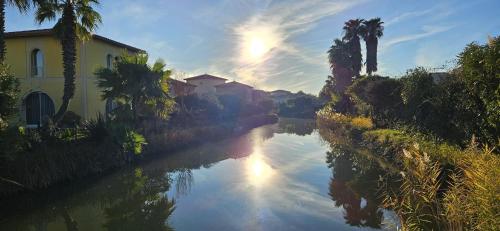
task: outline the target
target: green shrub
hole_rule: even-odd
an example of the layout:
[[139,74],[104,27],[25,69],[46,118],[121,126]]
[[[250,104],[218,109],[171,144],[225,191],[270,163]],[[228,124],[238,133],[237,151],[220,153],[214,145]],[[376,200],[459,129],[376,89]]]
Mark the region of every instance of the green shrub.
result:
[[0,176],[11,181],[0,181],[0,195],[28,189],[37,189],[44,188],[56,183],[106,171],[121,166],[134,160],[135,156],[141,153],[146,140],[142,136],[126,126],[110,122],[106,122],[101,116],[96,119],[85,123],[81,128],[69,129],[64,129],[47,126],[39,129],[28,129],[12,127],[0,134]]
[[9,72],[9,67],[2,63],[0,63],[0,130],[8,126],[8,120],[10,116],[17,112],[17,101],[19,89],[20,84],[18,79]]

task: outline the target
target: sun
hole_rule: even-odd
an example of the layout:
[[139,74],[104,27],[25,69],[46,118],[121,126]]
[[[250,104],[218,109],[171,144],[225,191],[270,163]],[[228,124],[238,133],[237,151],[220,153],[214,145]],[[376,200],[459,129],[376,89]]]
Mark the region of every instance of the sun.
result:
[[240,61],[245,64],[252,63],[254,64],[263,62],[267,59],[272,56],[272,51],[280,46],[282,40],[282,36],[274,26],[268,25],[254,25],[250,26],[238,27],[236,30],[236,34],[239,35]]
[[252,58],[259,58],[261,57],[269,50],[268,45],[263,39],[257,37],[253,37],[250,42],[248,49],[249,49],[249,54],[250,54]]

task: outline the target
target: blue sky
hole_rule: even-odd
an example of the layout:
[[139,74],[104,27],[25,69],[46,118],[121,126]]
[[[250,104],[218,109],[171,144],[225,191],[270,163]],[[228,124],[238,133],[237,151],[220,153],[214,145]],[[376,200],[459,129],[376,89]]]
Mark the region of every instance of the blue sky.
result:
[[[324,0],[288,0],[284,1],[270,0],[182,0],[132,0],[108,1],[102,0],[97,9],[103,17],[103,23],[95,33],[147,50],[152,59],[163,58],[170,68],[176,69],[175,79],[206,73],[222,76],[268,90],[276,89],[299,90],[316,94],[320,89],[330,71],[328,66],[326,52],[333,40],[342,36],[342,23],[353,18],[364,18],[381,17],[385,24],[384,34],[379,43],[379,75],[402,76],[407,69],[419,66],[434,68],[450,64],[465,45],[473,41],[484,43],[488,36],[498,36],[500,32],[499,0],[460,1],[360,0],[346,1]],[[32,13],[22,15],[10,6],[7,10],[6,30],[11,31],[52,27],[53,23],[38,25],[34,22]]]

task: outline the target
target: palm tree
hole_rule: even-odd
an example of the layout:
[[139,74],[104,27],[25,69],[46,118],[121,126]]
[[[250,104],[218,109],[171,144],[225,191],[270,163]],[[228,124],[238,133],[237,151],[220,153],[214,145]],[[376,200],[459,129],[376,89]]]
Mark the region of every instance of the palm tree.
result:
[[15,7],[21,12],[25,12],[29,9],[30,5],[30,1],[26,0],[0,0],[0,62],[3,62],[5,59],[6,47],[4,38],[5,28],[5,8],[7,4],[9,4]]
[[330,66],[332,70],[333,77],[335,78],[335,90],[337,94],[343,94],[347,88],[347,87],[351,85],[352,81],[353,72],[350,52],[349,45],[345,42],[339,39],[335,39],[333,44],[328,51],[328,55]]
[[359,77],[362,65],[362,58],[360,40],[360,35],[361,37],[363,19],[353,19],[346,22],[343,28],[344,34],[343,41],[348,43],[350,52],[352,67],[355,77]]
[[378,39],[383,36],[383,29],[384,31],[383,23],[380,18],[374,18],[367,21],[363,21],[362,34],[363,38],[366,43],[366,71],[370,77],[372,73],[377,71],[377,53]]
[[[147,65],[148,57],[145,53],[131,56],[126,55],[120,56],[113,69],[101,68],[96,71],[97,81],[97,85],[103,89],[102,99],[113,100],[121,105],[121,109],[131,113],[133,122],[137,123],[139,118],[150,117],[161,119],[167,119],[173,108],[173,102],[168,95],[168,86],[167,81],[170,77],[171,71],[165,69],[165,63],[161,60],[157,60],[153,66]],[[120,117],[126,114],[121,112]]]
[[352,102],[351,104],[349,97],[345,93],[348,87],[352,84],[353,76],[353,72],[352,57],[349,43],[339,39],[335,39],[333,44],[328,51],[329,61],[334,79],[335,84],[333,87],[335,94],[340,97],[340,101],[336,105],[336,110],[340,111],[345,113],[350,111],[352,107]]
[[74,94],[75,88],[76,43],[77,39],[86,40],[91,38],[91,32],[96,29],[98,25],[102,22],[101,17],[91,6],[99,4],[99,0],[48,0],[39,4],[36,13],[36,21],[40,23],[47,21],[55,20],[57,15],[61,15],[54,27],[55,32],[60,41],[62,47],[64,83],[64,91],[61,105],[54,117],[54,122],[57,123],[61,120],[68,108],[70,101]]

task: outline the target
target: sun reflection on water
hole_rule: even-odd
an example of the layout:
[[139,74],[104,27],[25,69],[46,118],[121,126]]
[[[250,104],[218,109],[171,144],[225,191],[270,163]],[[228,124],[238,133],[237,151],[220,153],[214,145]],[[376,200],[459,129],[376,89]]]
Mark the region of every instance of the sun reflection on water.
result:
[[270,181],[273,174],[273,170],[269,164],[264,161],[264,157],[260,151],[260,147],[255,147],[254,152],[246,161],[246,171],[248,182],[252,185],[256,186],[260,186]]

